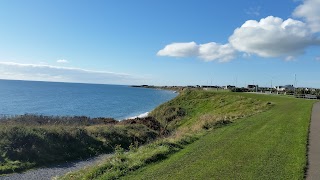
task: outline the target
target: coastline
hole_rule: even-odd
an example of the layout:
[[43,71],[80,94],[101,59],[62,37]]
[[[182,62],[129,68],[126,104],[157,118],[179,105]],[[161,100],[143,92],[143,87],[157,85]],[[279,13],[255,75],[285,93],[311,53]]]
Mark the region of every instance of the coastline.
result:
[[[132,85],[128,87],[136,88],[140,88],[153,89],[158,90],[167,91],[178,94],[173,98],[167,101],[173,100],[172,99],[176,98],[183,89],[179,88],[169,88],[161,86],[154,86],[138,85]],[[159,106],[167,102],[166,100],[165,102],[161,103],[151,110],[147,112],[142,113],[137,115],[132,116],[128,115],[128,117],[118,121],[129,120],[131,120],[139,118],[147,118],[151,112]]]
[[139,118],[144,118],[148,117],[150,112],[146,112],[144,113],[143,113],[137,116],[134,116],[126,118],[123,120],[127,120]]
[[[50,116],[30,114],[21,115],[2,119],[1,124],[0,133],[8,133],[7,141],[7,146],[11,146],[12,142],[24,141],[32,147],[35,144],[36,149],[29,149],[29,146],[23,147],[25,155],[22,157],[30,157],[33,151],[42,152],[41,154],[38,153],[34,164],[28,164],[28,161],[22,160],[20,165],[16,167],[11,167],[13,162],[19,157],[13,153],[13,156],[8,157],[0,174],[9,174],[13,172],[22,172],[26,170],[42,166],[63,162],[62,159],[67,159],[71,162],[77,161],[78,159],[90,157],[100,154],[113,152],[116,145],[120,143],[122,148],[129,149],[129,146],[134,143],[141,145],[154,140],[158,136],[161,129],[160,124],[148,116],[151,111],[150,111],[118,121],[113,118],[92,118],[85,116]],[[83,143],[87,143],[94,148],[87,148],[90,146],[84,146],[78,147]],[[167,102],[167,100],[157,105],[152,111],[163,104]],[[74,154],[74,157],[63,157],[67,154]],[[50,160],[44,159],[50,156],[57,157]],[[32,134],[34,141],[28,141]],[[52,151],[47,149],[60,149],[60,151]],[[13,131],[19,136],[11,136]],[[66,139],[60,138],[66,136],[70,137]],[[74,144],[78,144],[76,150]],[[118,140],[117,137],[123,137]],[[59,140],[59,143],[53,143]],[[171,100],[178,96],[174,96]],[[45,130],[45,134],[41,133]],[[58,147],[51,147],[53,145]]]
[[182,87],[178,86],[161,86],[145,85],[133,85],[129,87],[138,88],[145,88],[150,89],[165,90],[170,91],[174,93],[178,93],[185,89],[187,87],[180,86]]

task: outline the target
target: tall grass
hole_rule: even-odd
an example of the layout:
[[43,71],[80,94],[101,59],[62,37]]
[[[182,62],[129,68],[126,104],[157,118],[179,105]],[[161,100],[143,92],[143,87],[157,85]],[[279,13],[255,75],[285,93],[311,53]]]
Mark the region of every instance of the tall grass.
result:
[[112,119],[106,118],[100,118],[92,119],[84,117],[58,117],[30,115],[18,116],[9,119],[7,118],[0,122],[0,174],[15,172],[39,166],[45,166],[54,163],[83,159],[103,153],[111,153],[116,145],[120,145],[127,150],[132,143],[144,144],[156,138],[159,133],[140,123],[134,124],[118,123]]

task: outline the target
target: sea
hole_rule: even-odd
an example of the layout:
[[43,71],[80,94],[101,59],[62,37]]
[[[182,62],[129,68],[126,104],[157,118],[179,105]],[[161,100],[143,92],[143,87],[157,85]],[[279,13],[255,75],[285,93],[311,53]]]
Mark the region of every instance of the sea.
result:
[[146,88],[137,88],[124,85],[85,84],[79,83],[44,82],[12,80],[0,80],[0,116],[8,116],[28,114],[33,114],[53,116],[86,116],[94,118],[95,117],[106,117],[113,118],[117,120],[121,120],[136,117],[146,116],[148,113],[161,104],[170,100],[178,95],[172,91]]

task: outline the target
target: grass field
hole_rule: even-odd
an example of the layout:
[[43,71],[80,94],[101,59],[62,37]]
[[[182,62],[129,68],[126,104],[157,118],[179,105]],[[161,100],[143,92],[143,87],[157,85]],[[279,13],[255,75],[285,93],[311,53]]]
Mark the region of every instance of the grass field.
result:
[[272,102],[273,106],[267,111],[257,114],[253,116],[241,119],[225,127],[212,130],[198,140],[166,159],[141,168],[138,170],[127,174],[123,179],[303,179],[307,160],[306,155],[307,137],[312,105],[314,101],[283,97],[251,94],[240,94],[243,96],[259,100],[265,102]]
[[133,171],[137,170],[150,164],[165,159],[171,155],[184,149],[189,147],[188,145],[200,138],[199,141],[208,136],[204,136],[212,131],[216,131],[217,128],[226,126],[235,123],[242,118],[251,116],[269,109],[273,106],[272,102],[259,100],[254,97],[245,97],[244,94],[230,93],[223,92],[219,93],[206,91],[191,91],[187,90],[182,92],[177,98],[162,105],[155,109],[150,115],[160,122],[161,128],[160,133],[162,137],[155,141],[145,146],[138,148],[134,148],[125,154],[120,148],[115,155],[96,166],[86,168],[77,172],[69,173],[60,179],[116,179]]

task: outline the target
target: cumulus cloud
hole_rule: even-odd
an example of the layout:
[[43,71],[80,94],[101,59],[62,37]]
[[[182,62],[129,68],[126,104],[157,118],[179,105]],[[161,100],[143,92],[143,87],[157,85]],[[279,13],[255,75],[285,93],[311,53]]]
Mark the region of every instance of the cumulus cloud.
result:
[[304,18],[307,23],[313,32],[320,32],[320,0],[305,0],[302,4],[297,7],[293,13],[294,16]]
[[199,45],[194,42],[186,42],[184,43],[173,43],[165,46],[162,50],[158,51],[157,55],[160,56],[182,57],[197,57],[202,59],[206,61],[210,61],[217,60],[221,62],[225,62],[230,60],[234,58],[235,56],[235,50],[228,44],[223,45],[213,42],[208,43],[204,44],[199,44]]
[[[299,55],[303,54],[308,47],[316,45],[316,46],[320,45],[320,39],[317,32],[320,32],[320,0],[305,0],[302,5],[298,6],[293,13],[295,17],[302,17],[305,21],[296,20],[291,18],[284,20],[278,17],[270,16],[260,19],[260,21],[252,20],[246,21],[242,26],[235,29],[233,33],[228,39],[228,43],[223,45],[213,42],[198,45],[194,42],[182,43],[173,43],[166,46],[156,54],[160,56],[185,57],[197,57],[206,61],[210,61],[217,60],[221,62],[230,61],[236,57],[237,52],[241,52],[244,56],[242,57],[248,57],[252,55],[256,55],[262,57],[279,57],[286,61],[292,61]],[[254,12],[255,9],[251,9],[248,13]],[[257,12],[261,8],[256,8]],[[259,13],[253,13],[257,15]]]
[[290,18],[284,21],[281,18],[271,16],[261,19],[259,22],[254,20],[249,20],[244,23],[241,27],[236,29],[229,39],[230,44],[239,51],[258,55],[262,57],[272,57],[291,56],[295,56],[303,53],[305,48],[309,46],[314,45],[319,43],[319,39],[316,38],[305,23],[297,20],[290,19]]
[[231,60],[235,58],[235,56],[236,52],[233,47],[228,44],[221,45],[214,42],[210,42],[212,43],[202,44],[199,47],[199,52],[198,56],[206,61],[218,60],[220,62],[226,62]]
[[130,84],[138,82],[142,80],[142,78],[127,74],[118,73],[103,71],[96,71],[78,68],[68,67],[63,67],[46,65],[38,64],[26,64],[10,62],[0,62],[0,79],[7,79],[30,80],[46,81],[69,82],[94,83],[109,84]]
[[159,51],[158,51],[157,55],[159,56],[163,56],[180,57],[184,57],[197,56],[199,47],[198,46],[195,42],[187,42],[185,43],[173,43],[165,46],[165,48]]
[[56,63],[68,63],[70,62],[64,59],[60,59],[56,61],[58,62]]

